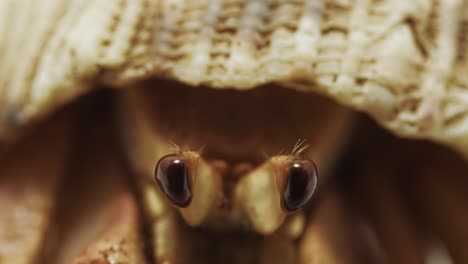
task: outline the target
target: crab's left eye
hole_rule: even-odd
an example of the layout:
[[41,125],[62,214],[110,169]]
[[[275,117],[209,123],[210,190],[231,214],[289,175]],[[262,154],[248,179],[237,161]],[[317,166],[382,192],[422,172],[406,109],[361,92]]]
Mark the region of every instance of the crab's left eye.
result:
[[289,164],[287,172],[287,177],[284,191],[283,196],[283,205],[286,210],[290,212],[298,210],[304,207],[311,198],[315,191],[317,184],[318,173],[315,165],[312,161],[308,160],[295,160]]
[[190,173],[188,160],[178,155],[172,154],[173,155],[168,155],[160,159],[156,167],[155,174],[155,179],[164,195],[175,205],[181,207],[187,207],[190,203],[192,199],[192,192],[190,184]]

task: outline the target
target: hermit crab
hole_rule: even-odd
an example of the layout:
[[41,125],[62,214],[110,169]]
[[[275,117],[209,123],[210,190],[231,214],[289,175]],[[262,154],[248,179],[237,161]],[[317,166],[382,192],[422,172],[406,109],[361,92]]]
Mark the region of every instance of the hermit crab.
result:
[[467,263],[468,179],[468,92],[467,65],[468,1],[462,0],[149,0],[109,0],[95,1],[61,0],[0,0],[0,263],[388,263]]

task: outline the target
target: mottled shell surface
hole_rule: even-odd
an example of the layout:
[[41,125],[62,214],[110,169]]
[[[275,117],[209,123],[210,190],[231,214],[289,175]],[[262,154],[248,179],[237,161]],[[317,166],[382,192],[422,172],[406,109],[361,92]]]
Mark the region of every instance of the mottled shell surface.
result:
[[448,145],[468,156],[468,40],[468,0],[249,0],[106,0],[100,1],[62,0],[1,0],[0,5],[0,136],[5,138],[25,124],[35,120],[101,84],[112,87],[123,87],[136,80],[156,77],[173,79],[195,86],[203,84],[215,88],[251,89],[263,83],[278,82],[295,89],[319,92],[351,107],[368,113],[384,126],[402,136],[430,139]]

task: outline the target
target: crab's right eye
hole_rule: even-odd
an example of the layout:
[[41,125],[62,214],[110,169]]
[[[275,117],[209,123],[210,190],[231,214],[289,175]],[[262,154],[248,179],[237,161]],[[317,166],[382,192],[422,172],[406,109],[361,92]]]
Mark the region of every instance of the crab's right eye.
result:
[[317,184],[317,169],[314,163],[310,160],[295,160],[289,165],[287,173],[287,178],[286,185],[284,190],[283,199],[283,206],[287,211],[292,212],[300,209],[304,207],[311,199],[315,191]]
[[187,207],[190,203],[192,199],[192,195],[189,164],[188,160],[181,156],[176,154],[171,154],[160,159],[155,170],[155,179],[159,187],[166,197],[175,205],[181,207]]

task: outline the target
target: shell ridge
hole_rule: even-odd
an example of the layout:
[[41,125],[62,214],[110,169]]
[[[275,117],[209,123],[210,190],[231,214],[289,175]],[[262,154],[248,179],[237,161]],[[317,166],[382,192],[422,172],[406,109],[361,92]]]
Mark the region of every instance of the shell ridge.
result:
[[[8,10],[0,10],[0,29],[21,27],[0,37],[0,99],[3,121],[0,125],[1,137],[9,130],[20,129],[9,126],[5,119],[14,120],[20,112],[26,122],[37,119],[78,95],[90,90],[97,82],[116,87],[125,86],[135,81],[154,77],[174,79],[192,85],[202,84],[217,88],[249,89],[268,82],[277,82],[295,89],[319,92],[355,109],[367,112],[385,127],[402,136],[429,139],[449,145],[468,154],[468,116],[466,98],[468,78],[466,74],[468,42],[465,36],[468,30],[468,0],[394,0],[320,0],[261,1],[257,0],[153,0],[66,1],[54,7],[58,0],[41,1],[40,8],[23,8],[38,3],[31,0],[3,1],[0,6]],[[37,62],[28,64],[26,57]],[[19,109],[5,107],[17,104]],[[35,24],[31,18],[42,19]]]

